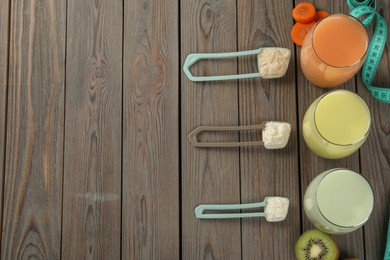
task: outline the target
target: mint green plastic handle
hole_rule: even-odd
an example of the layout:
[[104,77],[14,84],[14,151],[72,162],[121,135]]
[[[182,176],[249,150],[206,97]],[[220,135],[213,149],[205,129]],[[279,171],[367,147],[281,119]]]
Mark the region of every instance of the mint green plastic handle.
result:
[[216,53],[209,53],[189,54],[186,59],[183,68],[184,72],[191,81],[206,81],[229,80],[236,79],[253,78],[260,77],[259,72],[255,73],[244,74],[230,75],[208,76],[195,76],[190,72],[189,68],[194,64],[200,60],[205,59],[221,59],[237,57],[243,56],[256,55],[260,53],[261,48],[253,50],[236,52]]
[[214,205],[199,205],[195,210],[195,214],[197,218],[202,219],[224,219],[237,218],[258,217],[265,217],[268,215],[264,212],[260,212],[240,213],[204,213],[204,211],[209,210],[215,211],[230,210],[250,209],[267,206],[267,197],[264,202],[255,203],[241,204],[228,204],[222,205],[224,204]]

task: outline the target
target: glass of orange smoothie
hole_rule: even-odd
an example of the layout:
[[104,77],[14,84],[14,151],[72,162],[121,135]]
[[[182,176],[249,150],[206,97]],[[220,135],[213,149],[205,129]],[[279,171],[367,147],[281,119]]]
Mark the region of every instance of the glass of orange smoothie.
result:
[[319,21],[309,32],[305,39],[301,49],[300,62],[303,73],[308,80],[315,85],[321,87],[334,87],[343,84],[354,76],[362,66],[365,59],[369,43],[367,33],[364,27],[360,21],[353,17],[345,14],[333,14]]

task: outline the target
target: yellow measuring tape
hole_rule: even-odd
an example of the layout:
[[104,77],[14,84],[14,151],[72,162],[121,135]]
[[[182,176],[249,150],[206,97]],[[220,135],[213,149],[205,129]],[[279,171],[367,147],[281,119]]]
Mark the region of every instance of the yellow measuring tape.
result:
[[347,0],[348,7],[353,10],[351,10],[350,15],[356,18],[367,16],[362,22],[366,27],[371,23],[374,18],[376,18],[375,30],[370,44],[368,49],[367,56],[362,69],[362,79],[364,83],[370,92],[373,97],[382,102],[386,103],[390,103],[390,89],[386,88],[382,88],[376,87],[372,85],[378,66],[384,50],[387,38],[387,26],[385,21],[381,15],[375,11],[376,5],[375,0],[363,0],[365,1]]

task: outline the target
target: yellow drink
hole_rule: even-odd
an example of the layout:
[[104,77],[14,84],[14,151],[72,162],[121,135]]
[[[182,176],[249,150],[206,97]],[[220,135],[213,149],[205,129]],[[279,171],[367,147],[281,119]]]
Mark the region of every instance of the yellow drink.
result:
[[368,219],[372,211],[374,203],[374,198],[371,186],[365,178],[356,172],[346,169],[331,169],[317,176],[310,184],[305,192],[304,203],[304,209],[307,216],[312,223],[319,229],[325,232],[333,234],[342,234],[351,232],[362,226]]
[[304,117],[302,127],[303,136],[306,143],[312,152],[321,157],[331,159],[343,158],[358,150],[367,138],[370,128],[371,120],[369,108],[363,99],[356,94],[346,90],[336,90],[325,94],[314,101],[308,109]]

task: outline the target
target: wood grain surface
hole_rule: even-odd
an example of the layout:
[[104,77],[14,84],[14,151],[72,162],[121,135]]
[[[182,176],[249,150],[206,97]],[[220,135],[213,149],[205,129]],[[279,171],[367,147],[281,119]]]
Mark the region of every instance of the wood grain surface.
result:
[[59,259],[61,244],[61,221],[63,157],[64,107],[65,19],[65,1],[12,1],[11,7],[10,34],[7,131],[5,179],[4,186],[3,229],[1,259]]
[[121,255],[121,156],[122,85],[122,1],[72,1],[68,1],[66,97],[64,176],[63,240],[62,255],[64,259],[119,259]]
[[[381,103],[372,97],[358,76],[357,85],[358,92],[368,104],[370,108],[372,120],[371,131],[367,140],[360,150],[361,172],[368,180],[373,188],[374,192],[375,204],[374,210],[370,219],[364,228],[365,243],[366,259],[382,259],[386,244],[387,231],[389,223],[389,216],[390,206],[389,204],[390,194],[390,110],[388,104]],[[390,82],[389,72],[390,58],[389,44],[390,42],[390,35],[388,32],[386,45],[374,82],[374,86],[383,87],[390,87]],[[390,1],[381,1],[377,3],[377,9],[387,22],[388,27],[390,23]]]
[[[292,124],[292,130],[288,145],[285,149],[268,150],[263,147],[253,148],[242,148],[240,155],[241,191],[242,203],[248,203],[262,201],[269,196],[280,196],[289,198],[291,202],[287,220],[279,223],[268,223],[264,218],[242,219],[242,259],[294,259],[294,243],[290,242],[297,239],[300,233],[300,219],[299,214],[300,206],[298,156],[298,145],[296,87],[294,80],[295,76],[295,56],[293,51],[287,74],[282,79],[251,79],[239,81],[239,97],[240,125],[248,125],[259,124],[265,121],[283,121]],[[292,20],[284,18],[291,16],[292,2],[282,1],[238,1],[238,42],[239,50],[245,50],[256,49],[260,47],[284,47],[293,50],[293,45],[289,35],[292,25]],[[257,71],[257,57],[239,60],[239,73]],[[242,135],[241,140],[250,140],[250,135]]]
[[[302,200],[308,185],[320,172],[339,167],[349,168],[362,174],[372,185],[375,196],[375,209],[364,227],[350,234],[333,236],[340,248],[340,258],[356,257],[362,260],[380,260],[385,250],[390,208],[390,106],[373,99],[361,80],[360,73],[353,79],[334,89],[347,89],[358,93],[368,103],[372,118],[371,131],[361,150],[343,159],[329,160],[318,157],[309,150],[302,136],[302,121],[307,108],[317,98],[330,90],[314,86],[305,79],[300,66],[300,48],[293,44],[289,34],[294,22],[291,15],[292,8],[303,0],[244,0],[83,0],[0,0],[0,259],[276,259],[295,259],[294,246],[301,233],[314,227],[305,215]],[[213,53],[249,50],[270,46],[285,47],[293,51],[286,76],[278,79],[250,79],[208,82],[191,82],[183,72],[183,65],[189,53]],[[282,121],[290,123],[292,128],[288,144],[284,149],[268,150],[263,147],[219,148],[194,148],[189,141],[188,134],[199,126],[239,126],[260,124],[265,121]],[[260,202],[268,196],[282,196],[290,199],[289,213],[283,222],[270,223],[264,218],[213,220],[197,219],[193,210],[200,204],[232,204]],[[201,60],[190,68],[194,75],[220,75],[257,72],[257,60],[254,56],[219,60]],[[199,141],[248,141],[262,138],[260,131],[238,132],[223,133],[207,132],[200,135]],[[374,83],[381,87],[390,87],[389,70],[390,66],[389,33],[386,47]],[[306,0],[331,13],[349,13],[346,1]],[[390,1],[377,0],[377,9],[390,26]],[[373,25],[366,29],[372,35]]]
[[[8,50],[9,28],[8,21],[9,23],[9,4],[8,0],[0,0],[0,6],[3,8],[0,8],[0,188],[3,187],[5,164],[6,152],[5,154],[6,122],[7,96],[7,90],[8,56]],[[0,223],[2,222],[3,200],[3,192],[2,188],[1,188],[0,197]],[[1,249],[2,225],[0,224],[0,247]]]
[[122,242],[123,259],[178,259],[180,255],[180,232],[179,191],[179,165],[180,161],[179,146],[179,77],[178,73],[179,39],[178,1],[169,0],[165,1],[125,0],[124,12],[123,101],[123,186],[122,221],[123,225]]
[[[212,220],[200,220],[195,218],[194,209],[200,204],[240,203],[240,181],[239,148],[231,148],[201,149],[191,146],[186,136],[197,127],[203,125],[238,125],[238,82],[234,80],[221,82],[190,82],[187,77],[183,75],[181,81],[182,163],[182,259],[239,259],[241,255],[241,227],[239,219],[218,221]],[[183,0],[181,4],[181,51],[182,65],[188,53],[217,52],[224,52],[237,51],[237,24],[236,1]],[[195,65],[192,69],[193,73],[197,75],[237,74],[237,61],[233,59],[220,61],[205,61]],[[211,133],[202,137],[206,141],[214,140],[223,141],[238,141],[238,133],[217,134]]]

